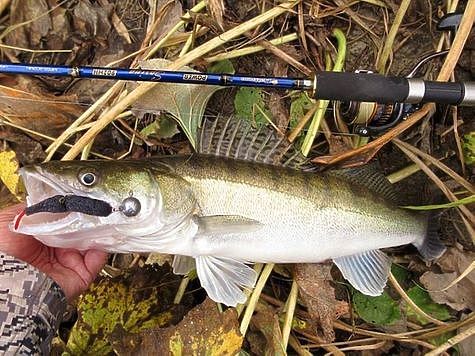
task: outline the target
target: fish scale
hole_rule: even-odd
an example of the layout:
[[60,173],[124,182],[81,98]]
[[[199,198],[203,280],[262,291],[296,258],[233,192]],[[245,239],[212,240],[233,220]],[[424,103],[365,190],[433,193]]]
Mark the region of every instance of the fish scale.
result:
[[[352,245],[345,249],[347,255],[366,250],[406,244],[424,236],[426,229],[426,217],[395,207],[378,196],[354,185],[349,184],[340,178],[325,174],[301,172],[285,168],[213,157],[196,155],[191,159],[172,156],[166,159],[166,164],[172,166],[176,173],[190,183],[194,195],[200,208],[200,214],[206,216],[242,216],[262,223],[264,227],[257,232],[229,234],[224,237],[201,237],[197,243],[203,251],[198,253],[243,259],[255,262],[318,262],[342,255],[341,245],[351,241]],[[289,249],[296,252],[289,254]],[[329,247],[322,248],[323,243]]]

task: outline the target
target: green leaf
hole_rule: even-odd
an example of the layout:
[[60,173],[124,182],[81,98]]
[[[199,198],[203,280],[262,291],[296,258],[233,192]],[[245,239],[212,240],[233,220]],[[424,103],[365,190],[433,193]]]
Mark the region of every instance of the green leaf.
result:
[[369,323],[377,325],[390,325],[401,319],[401,315],[397,301],[394,301],[385,291],[381,296],[373,297],[365,295],[355,290],[354,289],[352,301],[355,310],[363,320]]
[[403,285],[410,281],[411,275],[411,273],[405,268],[395,263],[394,262],[391,266],[391,272],[398,282]]
[[236,72],[232,63],[229,59],[224,59],[226,60],[219,61],[214,63],[207,68],[208,73],[218,73],[233,74]]
[[263,96],[263,92],[260,88],[256,88],[240,87],[236,95],[234,102],[235,112],[238,117],[247,119],[259,126],[268,122],[266,118],[270,118],[271,116],[270,112],[266,109]]
[[471,196],[460,199],[456,201],[444,204],[431,205],[417,206],[404,206],[403,208],[414,210],[426,210],[445,209],[455,207],[462,205],[466,205],[471,204],[475,202],[475,195],[471,195]]
[[[446,306],[435,303],[431,298],[428,292],[427,292],[418,286],[414,286],[407,291],[407,294],[415,304],[425,312],[436,319],[441,320],[446,320],[450,318],[450,314],[449,310]],[[407,308],[407,316],[412,319],[417,321],[423,325],[427,324],[430,322],[415,312],[409,305]]]
[[471,132],[463,136],[462,143],[465,161],[467,165],[474,165],[475,163],[475,132]]
[[305,114],[312,106],[313,104],[309,97],[307,93],[301,92],[297,95],[293,96],[290,108],[290,128],[293,129]]
[[170,138],[179,132],[176,121],[166,115],[162,115],[156,119],[140,131],[140,134],[145,137],[150,137],[152,136],[161,139],[166,138]]

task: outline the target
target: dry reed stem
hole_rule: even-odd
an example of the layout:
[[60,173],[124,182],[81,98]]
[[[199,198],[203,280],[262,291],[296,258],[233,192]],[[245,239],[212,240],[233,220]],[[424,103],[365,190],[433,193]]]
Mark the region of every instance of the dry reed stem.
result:
[[304,65],[288,54],[268,41],[264,40],[259,40],[257,43],[261,46],[268,51],[272,53],[277,57],[291,66],[295,68],[304,74],[309,77],[313,74],[313,71],[308,68],[308,67]]
[[9,5],[11,1],[12,0],[0,0],[0,14],[5,10],[8,5],[9,7]]
[[284,323],[282,329],[282,341],[283,349],[287,351],[287,347],[292,327],[292,323],[294,315],[297,302],[298,291],[298,287],[297,282],[293,279],[290,293],[289,294],[286,307],[286,311]]
[[393,286],[399,294],[411,307],[415,312],[424,318],[433,323],[437,325],[447,325],[446,323],[434,318],[426,313],[415,303],[413,301],[407,294],[404,290],[400,285],[392,273],[390,271],[389,278],[389,279]]
[[48,154],[45,161],[49,161],[60,146],[65,142],[75,133],[77,128],[87,122],[94,114],[100,108],[121,88],[122,82],[117,82],[110,88],[97,100],[66,129],[51,145],[46,148],[45,152]]
[[449,340],[433,350],[427,353],[426,356],[434,356],[438,355],[459,343],[469,337],[475,335],[475,324],[468,329],[460,333],[449,339]]
[[[405,153],[407,157],[411,159],[415,164],[417,164],[438,187],[450,201],[454,202],[458,200],[456,196],[452,192],[432,170],[408,148],[408,144],[398,140],[398,141],[394,140],[394,144],[401,150]],[[474,216],[467,207],[463,205],[456,206],[465,216],[470,222],[470,223],[475,225],[475,218]],[[469,226],[466,227],[469,228]]]
[[462,177],[437,159],[428,154],[409,144],[396,138],[392,140],[397,143],[402,145],[425,160],[432,164],[441,170],[452,178],[460,185],[467,189],[471,194],[475,194],[475,187],[469,182]]
[[[257,45],[253,45],[255,46],[250,46],[234,50],[227,52],[217,54],[209,57],[205,57],[204,60],[209,63],[223,60],[228,59],[239,57],[255,53],[262,51],[265,49],[263,46]],[[298,39],[298,35],[296,33],[292,33],[287,35],[270,40],[268,42],[276,46],[290,42]]]
[[[279,15],[285,13],[299,2],[297,1],[288,1],[250,20],[245,22],[230,30],[214,38],[191,51],[182,57],[173,62],[167,69],[170,70],[178,70],[189,63],[221,45],[245,33],[260,24],[268,21]],[[89,129],[64,156],[62,160],[70,160],[75,158],[87,144],[91,140],[109,124],[123,111],[132,104],[136,102],[139,98],[157,85],[159,83],[144,83],[140,85],[106,112],[96,121],[96,125]]]
[[389,65],[386,69],[386,64],[390,56],[394,42],[396,36],[409,6],[412,0],[403,0],[396,14],[383,48],[382,53],[376,66],[378,73],[386,73],[389,69]]
[[273,269],[274,264],[266,264],[263,269],[259,277],[255,287],[248,301],[248,303],[242,318],[240,327],[240,331],[243,336],[245,336],[253,314],[262,291]]
[[22,47],[12,46],[1,43],[0,44],[0,48],[14,49],[15,50],[22,51],[30,53],[70,53],[73,51],[70,49],[50,49],[46,50],[36,49],[31,49]]
[[[3,125],[9,126],[32,135],[34,135],[44,139],[46,139],[50,141],[55,141],[56,139],[48,135],[29,129],[20,125],[14,124],[16,123],[11,122],[9,118],[3,114],[0,114],[0,116],[4,118],[5,119],[0,119],[0,126]],[[90,153],[98,158],[108,160],[112,160],[112,158],[93,151]],[[74,146],[68,143],[64,143],[62,144],[67,147],[71,147]]]
[[475,17],[475,0],[468,0],[464,13],[461,20],[460,25],[454,39],[451,47],[437,78],[438,81],[448,81],[459,59],[472,28]]

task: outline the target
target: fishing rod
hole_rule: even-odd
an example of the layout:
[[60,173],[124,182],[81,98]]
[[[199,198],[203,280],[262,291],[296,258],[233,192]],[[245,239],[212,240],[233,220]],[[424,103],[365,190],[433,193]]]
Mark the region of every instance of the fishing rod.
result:
[[177,71],[81,66],[65,66],[15,63],[0,63],[0,73],[8,74],[35,75],[59,77],[88,78],[98,79],[121,80],[186,84],[194,84],[245,87],[253,87],[283,89],[302,90],[308,91],[313,98],[348,102],[352,101],[363,102],[374,102],[383,104],[400,103],[408,103],[415,104],[427,102],[465,106],[475,106],[475,82],[441,82],[424,80],[420,78],[413,78],[389,76],[365,72],[338,72],[324,71],[318,72],[311,78],[297,78],[256,76]]

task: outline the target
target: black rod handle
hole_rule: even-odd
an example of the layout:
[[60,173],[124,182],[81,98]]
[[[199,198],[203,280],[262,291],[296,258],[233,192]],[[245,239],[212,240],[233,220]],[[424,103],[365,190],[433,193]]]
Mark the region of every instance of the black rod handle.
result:
[[356,101],[386,103],[405,102],[413,103],[428,102],[437,102],[435,103],[469,106],[475,106],[475,82],[446,82],[426,81],[421,79],[389,76],[384,76],[379,74],[367,73],[333,72],[320,72],[315,75],[315,98],[320,99],[347,101]]

